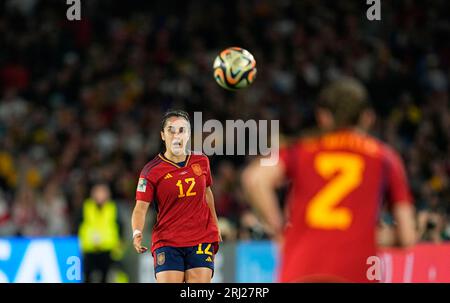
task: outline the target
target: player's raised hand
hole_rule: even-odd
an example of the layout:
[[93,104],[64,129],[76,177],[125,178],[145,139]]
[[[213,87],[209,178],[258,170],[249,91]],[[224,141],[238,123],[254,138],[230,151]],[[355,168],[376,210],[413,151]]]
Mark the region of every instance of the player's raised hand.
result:
[[143,253],[147,251],[148,249],[148,248],[141,245],[142,239],[142,234],[137,234],[133,239],[133,243],[135,248],[138,254],[139,253]]

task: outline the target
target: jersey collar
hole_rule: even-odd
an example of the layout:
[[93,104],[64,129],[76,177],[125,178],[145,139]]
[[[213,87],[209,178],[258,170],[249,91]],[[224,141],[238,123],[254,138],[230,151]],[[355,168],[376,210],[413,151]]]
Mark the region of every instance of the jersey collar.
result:
[[[182,168],[178,164],[168,159],[161,153],[157,155],[164,161],[176,167],[177,168]],[[185,163],[183,167],[187,167],[191,156],[191,153],[189,153],[186,158]]]

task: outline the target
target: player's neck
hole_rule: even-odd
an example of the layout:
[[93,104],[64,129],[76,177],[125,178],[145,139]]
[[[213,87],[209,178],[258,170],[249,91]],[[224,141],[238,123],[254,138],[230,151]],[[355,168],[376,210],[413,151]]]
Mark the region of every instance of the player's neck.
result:
[[187,159],[187,155],[188,154],[184,153],[180,155],[176,155],[166,150],[164,154],[164,157],[169,160],[175,163],[183,162]]
[[325,133],[335,133],[346,132],[350,132],[357,133],[363,135],[363,134],[367,134],[367,131],[357,126],[346,126],[344,127],[334,128],[326,129],[322,129],[322,132]]

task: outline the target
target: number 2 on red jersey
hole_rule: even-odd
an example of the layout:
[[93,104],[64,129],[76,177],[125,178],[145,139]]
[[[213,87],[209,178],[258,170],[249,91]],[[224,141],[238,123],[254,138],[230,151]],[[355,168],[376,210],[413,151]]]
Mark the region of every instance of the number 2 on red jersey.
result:
[[306,222],[311,228],[331,230],[345,230],[349,228],[353,220],[353,216],[352,212],[349,208],[338,206],[341,201],[353,191],[362,183],[365,164],[363,157],[357,154],[342,152],[322,152],[317,154],[314,160],[314,167],[318,174],[328,181],[313,197],[306,206]]

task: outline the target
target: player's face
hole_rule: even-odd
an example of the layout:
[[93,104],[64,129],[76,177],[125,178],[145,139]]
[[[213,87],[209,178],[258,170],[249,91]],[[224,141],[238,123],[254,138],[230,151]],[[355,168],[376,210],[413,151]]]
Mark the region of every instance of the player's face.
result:
[[173,154],[178,156],[184,154],[186,151],[186,145],[189,139],[190,135],[190,126],[188,121],[183,118],[179,117],[171,117],[166,123],[164,129],[161,133],[162,140],[165,142],[166,150],[170,151]]

